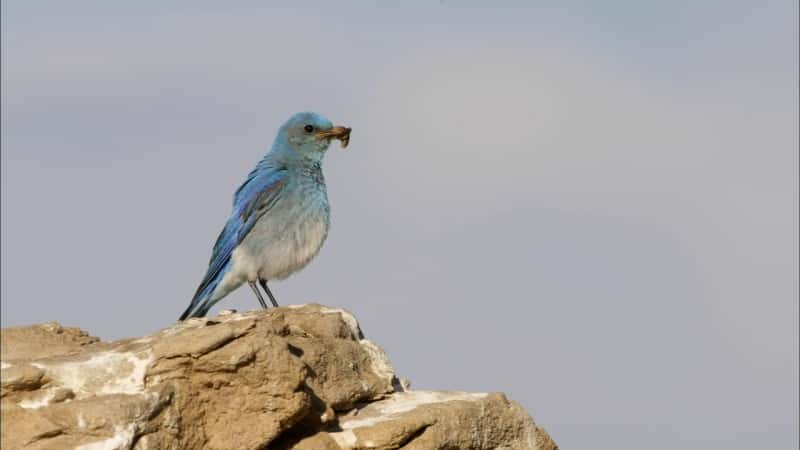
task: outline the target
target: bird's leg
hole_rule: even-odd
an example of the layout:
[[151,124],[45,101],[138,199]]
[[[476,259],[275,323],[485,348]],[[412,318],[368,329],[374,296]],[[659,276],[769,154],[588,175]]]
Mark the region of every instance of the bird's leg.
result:
[[259,280],[261,286],[267,294],[269,296],[270,300],[274,307],[278,307],[279,306],[275,298],[271,292],[267,285],[267,280],[263,280]]
[[268,309],[268,307],[261,293],[258,289],[255,283],[256,282],[248,282],[249,285],[256,295],[263,309]]

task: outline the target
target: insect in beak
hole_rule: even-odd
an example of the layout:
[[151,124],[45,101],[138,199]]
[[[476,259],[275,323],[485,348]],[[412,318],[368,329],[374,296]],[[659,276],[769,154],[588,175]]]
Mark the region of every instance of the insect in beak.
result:
[[351,128],[347,127],[339,126],[335,126],[330,129],[318,132],[316,135],[318,139],[337,139],[341,142],[341,146],[343,149],[347,147],[349,143]]

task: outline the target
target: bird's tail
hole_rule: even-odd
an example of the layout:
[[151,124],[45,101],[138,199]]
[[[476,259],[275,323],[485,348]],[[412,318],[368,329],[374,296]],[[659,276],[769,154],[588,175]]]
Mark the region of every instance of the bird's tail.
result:
[[178,319],[181,321],[194,317],[201,317],[205,316],[218,299],[214,299],[212,296],[218,284],[218,281],[207,284],[201,284],[198,288],[188,307]]
[[[223,297],[228,292],[216,292],[219,285],[224,277],[231,268],[231,263],[230,258],[218,258],[213,255],[209,267],[205,275],[188,307],[180,317],[179,320],[184,320],[191,317],[201,317],[206,315],[213,305]],[[215,256],[220,245],[220,240],[226,232],[228,228],[226,224],[226,227],[215,245]],[[225,252],[226,255],[231,252]]]

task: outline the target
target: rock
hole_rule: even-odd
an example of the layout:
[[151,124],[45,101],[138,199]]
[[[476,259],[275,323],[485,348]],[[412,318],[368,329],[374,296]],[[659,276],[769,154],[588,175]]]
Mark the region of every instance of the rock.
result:
[[407,449],[452,448],[467,449],[507,448],[512,449],[556,449],[555,444],[546,433],[536,427],[533,421],[518,404],[511,402],[502,394],[418,391],[396,393],[386,399],[372,403],[339,419],[341,431],[327,433],[340,445],[361,448],[393,449],[401,447]]
[[557,449],[554,443],[520,406],[501,395],[407,390],[408,382],[398,380],[382,348],[365,339],[354,317],[348,312],[319,305],[306,305],[245,313],[231,311],[214,318],[191,319],[143,338],[104,343],[76,328],[65,328],[55,323],[5,329],[0,334],[2,349],[2,384],[0,446],[4,449],[238,449],[419,449],[442,448],[488,449]]
[[58,355],[66,355],[82,351],[85,346],[98,342],[100,340],[77,328],[65,328],[56,322],[50,322],[43,324],[24,327],[13,327],[2,330],[2,340],[0,340],[0,353],[4,360],[16,359],[20,358],[29,360]]

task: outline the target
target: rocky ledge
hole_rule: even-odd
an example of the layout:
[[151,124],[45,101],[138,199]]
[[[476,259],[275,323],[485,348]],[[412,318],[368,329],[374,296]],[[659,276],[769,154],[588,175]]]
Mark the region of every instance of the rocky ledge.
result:
[[518,404],[499,394],[409,390],[408,383],[398,380],[382,348],[365,339],[355,318],[348,312],[319,305],[306,305],[245,313],[223,312],[218,317],[189,320],[145,337],[105,343],[76,328],[66,328],[56,323],[3,329],[1,335],[2,427],[0,446],[4,449],[263,449],[557,449],[555,444]]

